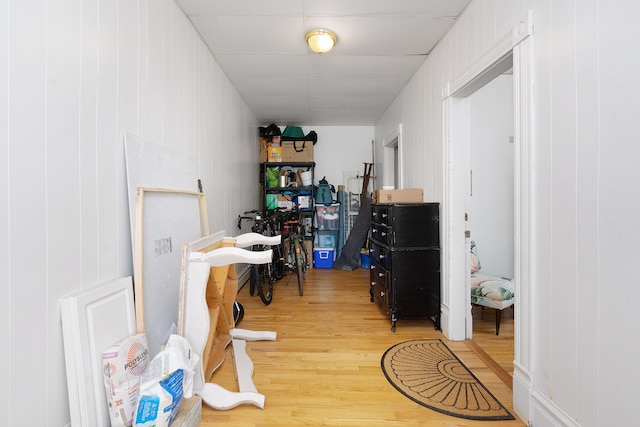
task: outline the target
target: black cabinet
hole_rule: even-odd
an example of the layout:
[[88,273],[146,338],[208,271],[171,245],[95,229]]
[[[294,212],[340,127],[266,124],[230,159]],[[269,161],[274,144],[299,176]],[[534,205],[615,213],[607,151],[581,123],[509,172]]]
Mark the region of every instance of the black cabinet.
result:
[[436,329],[440,329],[440,256],[439,233],[439,203],[409,203],[379,204],[372,204],[371,233],[369,248],[371,261],[370,274],[370,293],[372,302],[376,302],[385,314],[390,316],[394,333],[397,319],[431,319],[435,324]]

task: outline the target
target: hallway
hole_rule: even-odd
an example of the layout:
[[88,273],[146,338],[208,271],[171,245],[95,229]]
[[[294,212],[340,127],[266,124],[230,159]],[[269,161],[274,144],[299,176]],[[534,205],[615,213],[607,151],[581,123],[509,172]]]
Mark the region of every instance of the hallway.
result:
[[[447,416],[418,405],[396,391],[386,380],[379,365],[382,355],[390,346],[403,341],[427,338],[441,338],[503,404],[513,413],[512,392],[490,368],[472,352],[464,342],[448,342],[439,331],[434,330],[433,323],[427,320],[398,320],[396,333],[392,333],[390,321],[369,299],[368,270],[360,269],[353,271],[311,269],[307,275],[304,296],[299,296],[294,276],[287,285],[287,277],[275,284],[273,302],[265,307],[257,295],[250,297],[247,284],[240,289],[237,300],[244,306],[245,316],[237,327],[252,330],[270,330],[278,333],[277,341],[247,342],[247,352],[254,362],[254,381],[258,391],[266,396],[264,410],[245,405],[226,411],[217,411],[203,406],[203,426],[224,425],[243,426],[325,425],[370,427],[395,425],[412,426],[434,425],[443,426],[487,426],[486,421],[473,421]],[[233,391],[237,390],[230,345],[225,361],[215,373],[211,381]],[[524,425],[520,420],[499,422],[504,427]],[[505,337],[509,327],[505,322]]]

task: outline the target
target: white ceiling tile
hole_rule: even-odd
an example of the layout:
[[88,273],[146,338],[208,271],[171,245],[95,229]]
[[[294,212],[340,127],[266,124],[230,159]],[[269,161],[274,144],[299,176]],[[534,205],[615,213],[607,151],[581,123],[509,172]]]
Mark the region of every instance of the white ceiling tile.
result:
[[253,54],[276,53],[280,54],[293,53],[304,53],[307,49],[304,38],[303,23],[301,17],[289,17],[275,16],[265,17],[247,16],[243,17],[237,16],[212,16],[193,16],[192,21],[214,54]]
[[314,0],[303,0],[303,6],[304,12],[308,15],[320,15],[333,16],[356,15],[362,16],[373,15],[384,15],[388,16],[397,15],[420,15],[442,17],[457,17],[470,1],[466,0],[447,0],[443,1],[425,0],[327,0],[320,1]]
[[200,15],[253,16],[281,16],[286,14],[286,10],[290,14],[298,16],[302,13],[302,4],[301,0],[244,0],[238,1],[202,0],[179,0],[178,3],[188,15]]
[[[451,27],[470,0],[294,0],[239,0],[233,1],[207,0],[177,0],[209,47],[224,73],[229,77],[249,107],[262,123],[296,124],[313,122],[319,125],[371,125],[380,117],[423,63],[430,51]],[[318,56],[308,49],[304,41],[305,30],[318,27],[327,28],[336,32],[339,41],[332,52]]]

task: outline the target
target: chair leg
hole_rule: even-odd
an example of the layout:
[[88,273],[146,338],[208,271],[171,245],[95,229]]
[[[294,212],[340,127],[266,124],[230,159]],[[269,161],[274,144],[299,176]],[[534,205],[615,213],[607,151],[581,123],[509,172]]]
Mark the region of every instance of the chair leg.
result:
[[500,310],[496,309],[496,334],[498,337],[500,327],[502,310]]

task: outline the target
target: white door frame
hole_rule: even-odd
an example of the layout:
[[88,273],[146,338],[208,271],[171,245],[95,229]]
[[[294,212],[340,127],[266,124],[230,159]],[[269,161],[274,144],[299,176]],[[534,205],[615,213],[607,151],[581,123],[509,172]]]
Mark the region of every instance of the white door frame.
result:
[[469,325],[470,303],[468,271],[469,251],[465,217],[469,187],[468,164],[469,158],[468,127],[465,122],[466,103],[463,99],[499,74],[506,58],[512,56],[514,87],[514,132],[515,136],[514,167],[514,275],[515,282],[514,361],[513,401],[516,412],[526,422],[529,418],[532,386],[530,350],[532,346],[531,318],[532,314],[532,240],[534,221],[532,208],[533,192],[532,184],[533,164],[532,105],[533,99],[532,76],[532,51],[533,17],[530,10],[515,26],[512,32],[499,41],[481,58],[443,88],[443,119],[444,123],[443,142],[443,202],[441,210],[442,232],[442,329],[446,337],[452,340],[465,340]]
[[[383,151],[382,186],[393,186],[400,189],[403,188],[403,170],[402,129],[402,124],[399,124],[397,130],[387,137],[383,139],[382,144]],[[397,148],[397,164],[395,160],[395,152]]]

